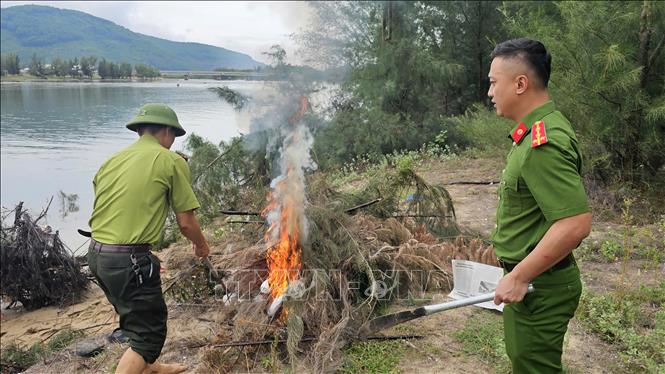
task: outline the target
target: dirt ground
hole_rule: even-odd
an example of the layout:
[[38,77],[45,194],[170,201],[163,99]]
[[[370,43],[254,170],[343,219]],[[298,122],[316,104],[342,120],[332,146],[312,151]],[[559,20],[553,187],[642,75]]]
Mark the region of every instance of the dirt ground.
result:
[[[393,328],[386,334],[422,334],[422,339],[409,341],[403,358],[397,368],[403,373],[491,373],[497,370],[476,355],[462,353],[461,344],[453,335],[466,324],[470,317],[484,312],[489,319],[501,319],[499,312],[470,307],[450,311],[415,320]],[[497,203],[496,184],[479,184],[475,185],[449,184],[455,182],[490,182],[499,181],[503,160],[476,159],[452,160],[427,163],[418,171],[429,183],[445,185],[453,198],[458,222],[461,226],[487,237],[494,227],[495,211]],[[82,303],[65,308],[45,308],[31,313],[4,311],[0,327],[3,345],[7,342],[14,341],[27,345],[48,339],[49,335],[62,328],[84,329],[88,335],[110,332],[115,326],[113,310],[97,287],[93,285],[88,298]],[[212,307],[192,306],[178,306],[169,303],[169,333],[161,360],[188,364],[192,373],[207,373],[212,371],[201,364],[201,348],[187,348],[208,341],[225,322],[219,319],[221,304]],[[612,347],[584,329],[577,320],[573,318],[564,345],[564,362],[570,373],[611,373],[612,362],[618,361],[618,352]],[[64,352],[29,369],[27,373],[61,373],[65,372],[98,373],[112,372],[115,364],[126,347],[112,344],[98,357],[86,359]],[[620,263],[580,262],[585,287],[601,293],[620,287]],[[628,261],[628,278],[623,283],[635,288],[642,284],[653,284],[664,275],[664,268],[645,270],[639,261]],[[593,235],[588,240],[599,240],[612,224],[595,222]],[[403,305],[392,305],[389,311],[396,311],[408,307]],[[434,295],[434,301],[445,301],[445,294]],[[258,372],[242,370],[236,372]]]
[[48,307],[29,312],[2,309],[1,337],[3,342],[15,342],[21,345],[29,346],[36,342],[44,342],[59,331],[64,329],[79,330],[83,329],[86,334],[93,335],[97,333],[110,332],[116,327],[117,321],[113,307],[109,304],[100,288],[93,284],[82,302],[65,308]]

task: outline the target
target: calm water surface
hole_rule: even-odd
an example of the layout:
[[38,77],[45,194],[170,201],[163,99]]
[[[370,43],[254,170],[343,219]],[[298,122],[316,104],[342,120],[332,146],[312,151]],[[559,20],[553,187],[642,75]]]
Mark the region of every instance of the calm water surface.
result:
[[[76,228],[88,228],[87,222],[92,210],[93,194],[91,181],[100,165],[112,154],[135,141],[138,135],[126,129],[125,125],[145,102],[163,102],[174,109],[188,134],[177,139],[171,150],[183,150],[188,135],[195,133],[215,143],[230,139],[246,129],[247,116],[234,111],[231,106],[218,98],[208,87],[224,85],[250,95],[263,90],[264,84],[260,82],[234,81],[190,81],[163,80],[158,82],[142,83],[4,83],[0,86],[1,100],[0,152],[1,156],[1,203],[4,208],[13,208],[20,200],[35,216],[45,208],[50,198],[54,197],[46,220],[41,222],[59,231],[64,242],[74,251],[87,240],[76,233]],[[76,194],[78,211],[72,211],[61,197],[61,191],[67,195]],[[76,253],[83,253],[86,248],[81,248]]]

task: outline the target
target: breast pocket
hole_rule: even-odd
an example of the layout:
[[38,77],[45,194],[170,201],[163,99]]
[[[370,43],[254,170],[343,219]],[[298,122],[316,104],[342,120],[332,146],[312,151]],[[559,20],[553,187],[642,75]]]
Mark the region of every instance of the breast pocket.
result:
[[518,186],[518,177],[504,172],[502,182],[502,194],[503,204],[507,212],[511,214],[519,214],[522,209],[522,198]]

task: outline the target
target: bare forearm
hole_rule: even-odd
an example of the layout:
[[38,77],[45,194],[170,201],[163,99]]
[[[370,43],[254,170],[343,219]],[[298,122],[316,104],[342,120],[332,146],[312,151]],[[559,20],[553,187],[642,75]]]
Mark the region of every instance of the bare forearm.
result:
[[181,233],[194,244],[198,246],[203,247],[207,245],[205,238],[201,230],[200,226],[196,217],[192,211],[185,212],[176,214],[177,221],[180,229]]
[[198,225],[194,226],[181,229],[182,234],[193,243],[199,246],[205,246],[206,242],[204,237],[200,228]]
[[512,272],[514,277],[522,282],[529,282],[534,278],[542,273],[566,257],[588,235],[591,227],[591,213],[585,213],[579,215],[562,219],[554,223],[546,233],[533,251],[514,268]]

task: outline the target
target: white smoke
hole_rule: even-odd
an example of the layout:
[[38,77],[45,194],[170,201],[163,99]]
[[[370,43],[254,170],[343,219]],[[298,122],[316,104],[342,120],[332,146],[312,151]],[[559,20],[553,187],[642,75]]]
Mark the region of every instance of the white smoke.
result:
[[[268,223],[272,229],[270,239],[271,243],[278,239],[281,230],[286,229],[290,236],[297,230],[301,244],[307,240],[308,224],[305,213],[306,202],[305,179],[305,171],[317,169],[310,153],[313,143],[313,138],[304,120],[300,119],[293,123],[280,127],[283,138],[282,146],[279,150],[279,161],[280,175],[271,181],[272,199],[277,203],[274,209],[267,214]],[[281,211],[284,206],[292,207],[293,211],[286,221],[281,221]],[[280,227],[285,224],[288,227]]]

